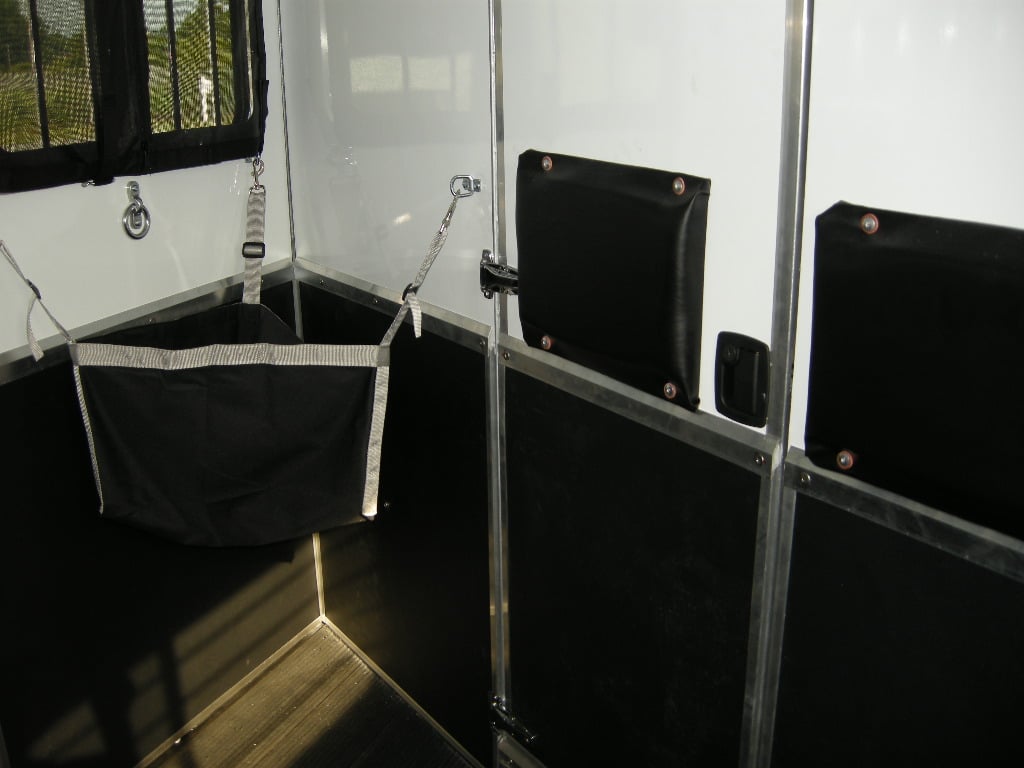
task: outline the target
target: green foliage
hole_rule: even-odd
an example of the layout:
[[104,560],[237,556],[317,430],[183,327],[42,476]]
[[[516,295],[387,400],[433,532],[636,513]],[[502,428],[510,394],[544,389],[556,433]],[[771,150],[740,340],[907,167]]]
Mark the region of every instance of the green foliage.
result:
[[35,75],[30,72],[6,73],[0,71],[0,147],[9,151],[20,151],[40,148],[42,144],[39,122]]
[[28,32],[28,21],[21,11],[17,0],[0,0],[0,72],[25,71],[30,71],[32,66],[31,50]]

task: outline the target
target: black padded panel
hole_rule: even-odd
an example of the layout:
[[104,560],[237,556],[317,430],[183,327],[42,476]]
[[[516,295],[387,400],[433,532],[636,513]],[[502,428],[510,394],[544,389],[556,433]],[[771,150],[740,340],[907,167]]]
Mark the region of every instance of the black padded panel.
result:
[[773,759],[774,766],[909,766],[1020,765],[1024,759],[1024,743],[1020,740],[1021,682],[1024,678],[1024,585],[1001,576],[817,500],[798,497]]
[[[1024,231],[874,209],[840,202],[816,219],[812,347],[805,443],[807,455],[819,465],[836,471],[839,451],[849,451],[853,458],[851,475],[1016,535],[1024,536],[1024,503],[1019,491],[1019,436],[1024,427],[1024,401],[1019,383],[1024,369],[1018,351],[1024,341]],[[861,229],[862,216],[874,215],[873,235]]]
[[[321,535],[327,616],[482,763],[491,763],[489,716],[490,668],[487,469],[485,435],[486,396],[483,355],[427,332],[417,341],[410,327],[403,327],[392,346],[390,390],[382,455],[380,511],[374,523],[334,530]],[[392,317],[303,284],[301,302],[306,342],[376,343],[383,335]]]
[[547,336],[551,352],[591,367],[661,397],[668,383],[674,386],[673,401],[692,409],[697,407],[701,338],[706,220],[711,181],[690,175],[528,150],[519,157],[516,193],[520,317],[526,342],[538,348]]
[[737,765],[742,717],[759,484],[758,476],[526,376],[508,372],[508,418],[511,700],[513,713],[539,735],[531,749],[547,766],[608,765],[652,766]]
[[264,547],[211,550],[176,545],[128,527],[112,524],[96,516],[98,504],[70,366],[65,363],[0,387],[0,417],[8,447],[0,467],[0,482],[5,492],[0,548],[0,723],[15,768],[104,768],[133,765],[318,616],[311,539]]

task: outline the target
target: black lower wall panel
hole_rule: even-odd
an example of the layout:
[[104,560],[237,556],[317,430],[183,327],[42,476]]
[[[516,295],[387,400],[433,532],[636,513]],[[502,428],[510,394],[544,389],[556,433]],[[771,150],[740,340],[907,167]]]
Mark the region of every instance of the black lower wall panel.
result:
[[739,757],[760,480],[757,475],[519,373],[508,373],[508,417],[511,707],[514,713],[538,736],[530,749],[551,768],[586,765],[659,766],[736,766]]
[[[383,442],[379,514],[375,521],[329,531],[321,535],[327,616],[482,763],[490,764],[491,738],[489,727],[490,658],[487,521],[486,401],[484,355],[429,333],[416,341],[411,327],[403,328],[392,346],[389,398]],[[306,341],[326,343],[378,343],[390,322],[390,316],[303,284],[301,302]]]
[[13,768],[116,768],[137,762],[318,616],[311,539],[260,548],[206,549],[178,546],[97,516],[98,503],[70,365],[64,363],[0,387],[0,417],[5,443],[0,482],[4,492],[0,545],[0,720]]
[[1024,764],[1024,744],[1019,735],[1024,708],[1024,585],[815,499],[798,498],[773,757],[773,766],[827,765],[832,766],[987,766]]

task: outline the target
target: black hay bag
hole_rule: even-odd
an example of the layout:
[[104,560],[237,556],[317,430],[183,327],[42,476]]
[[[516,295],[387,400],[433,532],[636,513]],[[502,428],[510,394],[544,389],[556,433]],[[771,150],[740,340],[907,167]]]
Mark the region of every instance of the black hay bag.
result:
[[379,346],[306,345],[264,305],[249,303],[225,306],[176,321],[117,332],[94,341],[69,345],[104,517],[125,522],[182,543],[209,546],[254,545],[283,540],[358,521],[375,514],[381,431],[387,392],[387,347]]
[[808,457],[820,466],[848,474],[1006,532],[1024,535],[1024,497],[1021,493],[1020,450],[1024,421],[1024,391],[1021,387],[1024,338],[1024,231],[997,226],[914,215],[839,202],[816,219],[812,342],[805,444]]
[[519,303],[524,339],[532,346],[542,348],[691,409],[697,408],[700,355],[706,224],[710,181],[690,175],[528,150],[519,157],[515,214],[519,257]]

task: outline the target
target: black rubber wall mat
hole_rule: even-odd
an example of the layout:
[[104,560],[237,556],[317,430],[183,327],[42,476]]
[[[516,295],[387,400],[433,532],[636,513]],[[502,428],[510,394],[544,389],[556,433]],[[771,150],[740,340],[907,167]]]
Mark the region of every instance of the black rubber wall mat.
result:
[[736,765],[739,757],[760,480],[757,475],[528,377],[510,371],[508,381],[510,651],[513,713],[538,736],[530,748],[547,766],[602,765],[668,766],[685,765]]
[[1020,682],[1024,677],[1024,585],[822,502],[802,496],[798,499],[773,758],[774,766],[907,766],[1020,765],[1024,759],[1024,747],[1018,735],[1021,712]]

